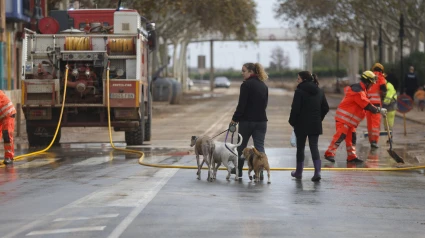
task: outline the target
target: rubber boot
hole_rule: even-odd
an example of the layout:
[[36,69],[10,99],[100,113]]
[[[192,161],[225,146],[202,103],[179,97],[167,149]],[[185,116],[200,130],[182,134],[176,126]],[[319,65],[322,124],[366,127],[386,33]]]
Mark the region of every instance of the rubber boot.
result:
[[311,180],[314,181],[320,181],[321,177],[320,171],[321,173],[321,160],[319,159],[317,160],[313,160],[314,167],[315,171],[314,170],[314,175]]
[[291,176],[297,178],[295,179],[300,179],[302,178],[302,174],[304,165],[304,162],[298,162],[297,161],[296,170],[291,172]]
[[239,179],[243,178],[242,177],[242,173],[245,160],[246,159],[241,158],[238,158],[238,168],[239,172],[238,170]]
[[12,164],[13,162],[13,157],[12,159],[10,158],[5,158],[3,162],[5,165]]

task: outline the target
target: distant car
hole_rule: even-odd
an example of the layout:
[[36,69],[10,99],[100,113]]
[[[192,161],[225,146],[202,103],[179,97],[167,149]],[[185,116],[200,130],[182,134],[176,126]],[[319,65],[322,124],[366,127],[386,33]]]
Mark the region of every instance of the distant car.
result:
[[216,88],[222,87],[229,88],[231,84],[230,80],[226,77],[216,77],[214,81],[214,84]]
[[193,88],[194,83],[192,79],[188,78],[187,79],[187,83],[189,91],[191,88],[192,86]]

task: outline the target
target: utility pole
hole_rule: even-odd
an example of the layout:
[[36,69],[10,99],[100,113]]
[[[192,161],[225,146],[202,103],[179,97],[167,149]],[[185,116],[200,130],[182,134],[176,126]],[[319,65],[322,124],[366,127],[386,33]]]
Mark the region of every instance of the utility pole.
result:
[[6,23],[5,0],[0,0],[0,89],[3,89],[4,77],[4,48],[6,37]]
[[340,93],[339,82],[339,59],[340,45],[339,36],[336,36],[337,41],[336,42],[336,63],[337,67],[336,74],[336,93]]
[[401,90],[401,94],[405,93],[404,92],[405,84],[404,79],[403,56],[403,46],[404,28],[404,17],[401,13],[399,22],[400,26],[399,34],[400,40],[400,72]]
[[379,27],[379,36],[378,40],[379,56],[379,61],[382,65],[383,61],[382,63],[383,57],[383,49],[382,34],[382,24],[380,24]]
[[214,51],[213,44],[214,46],[214,41],[212,40],[210,40],[210,76],[209,74],[210,82],[210,91],[213,92],[214,90],[214,59],[213,55]]

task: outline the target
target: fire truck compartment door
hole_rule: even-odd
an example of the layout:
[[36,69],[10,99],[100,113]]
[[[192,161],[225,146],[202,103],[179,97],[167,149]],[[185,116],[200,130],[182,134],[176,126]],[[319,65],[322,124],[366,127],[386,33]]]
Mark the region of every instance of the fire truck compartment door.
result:
[[120,81],[113,80],[115,81],[110,81],[110,91],[109,95],[110,99],[110,106],[113,107],[139,107],[140,96],[139,93],[139,82],[137,81],[118,80]]

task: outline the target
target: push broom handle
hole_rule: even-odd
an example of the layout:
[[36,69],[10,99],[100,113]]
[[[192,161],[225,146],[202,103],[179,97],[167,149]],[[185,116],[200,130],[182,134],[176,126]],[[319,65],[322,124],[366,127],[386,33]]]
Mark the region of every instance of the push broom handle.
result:
[[386,124],[386,128],[389,142],[390,146],[390,150],[392,150],[392,139],[390,135],[389,125],[387,117],[387,115],[384,115],[385,120]]

